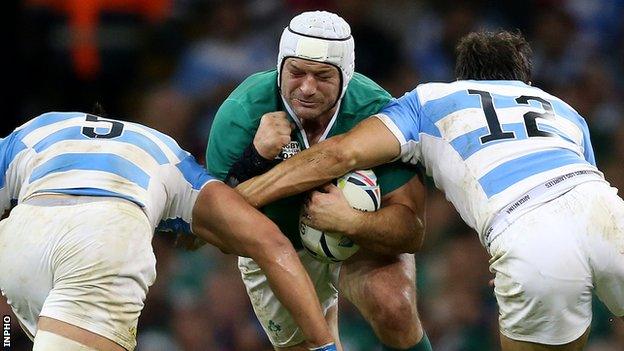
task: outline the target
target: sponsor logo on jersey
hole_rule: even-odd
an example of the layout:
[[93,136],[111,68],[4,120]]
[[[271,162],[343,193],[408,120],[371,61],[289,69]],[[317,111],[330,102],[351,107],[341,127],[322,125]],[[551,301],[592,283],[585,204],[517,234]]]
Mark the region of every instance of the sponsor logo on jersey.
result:
[[298,141],[291,141],[290,143],[283,147],[282,151],[280,153],[276,158],[281,160],[285,160],[295,155],[301,151],[301,149]]

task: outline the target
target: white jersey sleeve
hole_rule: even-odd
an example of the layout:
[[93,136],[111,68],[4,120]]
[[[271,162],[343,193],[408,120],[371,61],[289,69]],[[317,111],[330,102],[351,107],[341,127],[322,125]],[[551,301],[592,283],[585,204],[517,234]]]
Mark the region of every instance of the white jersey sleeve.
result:
[[421,155],[420,150],[421,107],[418,99],[416,89],[407,93],[402,97],[397,99],[393,99],[377,116],[390,130],[394,134],[401,146],[401,153],[400,157],[403,162],[417,164],[420,160]]
[[164,182],[168,193],[172,195],[167,198],[167,205],[163,214],[162,219],[157,229],[160,231],[167,231],[192,233],[192,213],[194,205],[201,190],[208,182],[215,181],[219,181],[207,173],[206,169],[198,164],[192,155],[189,154],[178,163],[169,166]]

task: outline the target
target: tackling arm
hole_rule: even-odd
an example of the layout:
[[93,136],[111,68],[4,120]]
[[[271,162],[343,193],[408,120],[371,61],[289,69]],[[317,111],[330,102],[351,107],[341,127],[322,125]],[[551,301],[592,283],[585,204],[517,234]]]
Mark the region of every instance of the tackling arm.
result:
[[303,220],[305,224],[317,229],[325,231],[342,233],[350,238],[359,245],[371,251],[382,254],[414,253],[420,249],[423,240],[424,228],[425,188],[419,177],[415,176],[407,183],[383,197],[381,209],[375,212],[365,212],[354,209],[350,206],[340,189],[332,185],[325,186],[322,192],[314,191],[306,208],[306,216]]
[[418,176],[414,176],[408,183],[386,195],[382,199],[382,208],[375,212],[366,212],[358,211],[357,216],[353,218],[353,225],[344,233],[361,246],[368,248],[372,251],[384,254],[413,253],[420,250],[424,238],[425,222],[425,188]]
[[193,233],[210,242],[222,246],[224,250],[243,256],[251,257],[265,273],[271,287],[281,302],[288,310],[310,343],[315,346],[324,345],[332,342],[331,334],[322,312],[314,287],[297,254],[291,244],[275,225],[258,211],[250,206],[234,191],[221,182],[211,182],[201,190],[193,210]]
[[400,145],[397,139],[383,123],[378,118],[367,118],[347,133],[330,138],[304,151],[281,163],[263,175],[251,179],[239,185],[236,189],[255,207],[261,207],[276,200],[305,191],[330,181],[354,169],[363,169],[368,168],[391,161],[400,154]]

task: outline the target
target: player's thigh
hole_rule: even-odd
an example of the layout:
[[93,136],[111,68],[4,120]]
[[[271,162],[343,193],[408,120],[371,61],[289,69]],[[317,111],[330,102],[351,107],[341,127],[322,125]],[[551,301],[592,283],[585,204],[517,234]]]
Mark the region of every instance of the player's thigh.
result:
[[[293,347],[304,342],[305,338],[302,332],[293,319],[288,311],[280,302],[269,286],[267,278],[259,267],[252,259],[240,257],[238,266],[249,297],[255,313],[266,334],[275,348]],[[300,251],[299,256],[313,283],[323,311],[327,317],[332,307],[337,305],[338,295],[336,287],[338,268],[335,264],[328,264],[317,261],[304,251]],[[330,325],[331,330],[337,330],[337,326]],[[329,320],[337,325],[337,320]]]
[[18,205],[11,213],[9,217],[0,222],[0,266],[2,270],[0,277],[0,287],[8,302],[25,332],[32,340],[36,331],[37,320],[44,302],[53,286],[53,272],[51,266],[53,247],[57,239],[51,224],[54,220],[51,213],[39,207],[23,205]]
[[151,247],[151,227],[145,215],[137,205],[113,201],[90,203],[68,206],[32,206],[23,204],[16,207],[0,230],[0,264],[9,273],[1,275],[0,284],[18,319],[31,337],[36,335],[38,316],[44,316],[60,320],[110,339],[128,349],[134,349],[137,322],[147,290],[155,278],[155,260]]
[[33,351],[55,351],[59,350],[78,351],[95,350],[102,351],[123,351],[127,350],[116,343],[97,334],[64,322],[43,316],[39,318],[37,335],[35,337]]
[[114,202],[98,202],[72,206],[71,221],[71,231],[64,235],[63,240],[56,248],[52,265],[55,276],[54,286],[47,297],[40,315],[68,323],[109,339],[129,350],[136,346],[136,330],[140,313],[149,287],[156,280],[155,259],[151,245],[152,231],[145,215],[137,206],[128,203]]
[[616,189],[600,183],[588,183],[584,186],[578,188],[587,203],[586,225],[588,229],[585,238],[585,245],[590,256],[590,260],[594,274],[594,283],[597,296],[609,309],[613,314],[619,317],[624,316],[624,202],[616,193]]
[[589,334],[589,327],[584,334],[576,340],[564,345],[547,345],[513,340],[501,334],[500,337],[501,347],[502,351],[582,351],[587,341]]
[[[373,314],[382,307],[379,306],[395,302],[400,303],[398,297],[403,297],[406,302],[411,305],[410,309],[415,309],[416,291],[415,281],[416,277],[416,269],[414,255],[410,254],[388,255],[380,255],[361,249],[357,254],[343,263],[340,270],[338,286],[340,292],[360,310],[363,315]],[[389,300],[389,296],[396,297]]]
[[576,198],[576,194],[566,194],[543,205],[519,218],[504,231],[490,246],[490,269],[495,275],[495,293],[499,307],[499,322],[501,334],[512,340],[552,345],[561,345],[577,340],[587,329],[591,321],[592,271],[582,236],[584,230],[582,201]]

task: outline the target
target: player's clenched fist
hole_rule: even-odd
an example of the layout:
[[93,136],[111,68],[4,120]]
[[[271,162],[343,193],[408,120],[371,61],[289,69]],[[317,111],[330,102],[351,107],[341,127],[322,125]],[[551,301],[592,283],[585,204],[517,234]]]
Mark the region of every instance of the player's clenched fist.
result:
[[304,208],[306,214],[303,218],[303,223],[319,230],[346,234],[347,228],[351,228],[350,224],[357,212],[349,203],[340,189],[332,184],[327,184],[320,189],[311,193],[307,202]]
[[266,159],[272,160],[281,152],[282,148],[288,144],[291,140],[291,132],[294,127],[288,119],[286,113],[282,111],[265,113],[261,118],[260,124],[254,138],[253,142],[254,146],[259,154]]

